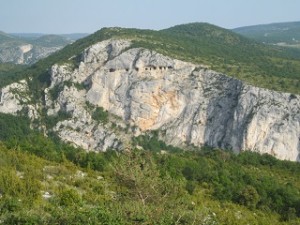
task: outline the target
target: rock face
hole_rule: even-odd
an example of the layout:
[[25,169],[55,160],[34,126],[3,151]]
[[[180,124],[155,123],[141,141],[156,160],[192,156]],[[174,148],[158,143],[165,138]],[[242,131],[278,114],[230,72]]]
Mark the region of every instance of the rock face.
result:
[[[130,141],[131,136],[151,130],[160,130],[160,137],[168,143],[177,146],[193,145],[198,146],[206,145],[229,149],[236,151],[248,150],[271,154],[280,159],[299,161],[300,145],[300,96],[267,90],[247,85],[240,81],[208,69],[202,66],[176,60],[146,49],[138,48],[130,48],[130,41],[120,40],[107,40],[94,45],[84,51],[78,68],[74,69],[68,65],[53,65],[51,72],[51,85],[45,91],[45,104],[38,107],[45,107],[48,116],[55,116],[63,113],[68,115],[52,128],[64,140],[75,144],[89,150],[105,150],[109,148],[125,148]],[[20,106],[19,97],[12,94],[10,85],[2,90],[1,95],[0,112],[14,113],[27,105]],[[101,107],[109,112],[109,122],[97,122],[94,117],[95,106]],[[31,110],[31,116],[38,111]],[[133,128],[128,130],[128,124]]]
[[0,113],[16,114],[24,108],[24,107],[21,103],[26,100],[24,97],[23,93],[28,91],[28,86],[26,81],[24,80],[23,80],[18,83],[14,83],[4,88],[0,91]]

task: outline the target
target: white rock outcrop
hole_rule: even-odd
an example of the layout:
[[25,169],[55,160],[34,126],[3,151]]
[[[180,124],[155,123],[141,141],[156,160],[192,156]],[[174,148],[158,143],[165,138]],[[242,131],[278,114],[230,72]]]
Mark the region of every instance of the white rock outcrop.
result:
[[[112,129],[110,124],[100,124],[93,120],[92,113],[87,105],[94,105],[102,107],[106,110],[129,124],[136,126],[138,132],[144,132],[148,130],[160,130],[160,137],[168,143],[178,146],[190,145],[199,146],[206,145],[229,149],[236,151],[248,150],[271,154],[280,159],[299,160],[300,146],[300,96],[292,94],[278,92],[250,86],[238,80],[200,66],[170,58],[149,50],[140,48],[130,48],[130,41],[122,40],[107,40],[91,46],[82,53],[82,59],[77,69],[73,70],[67,65],[53,65],[51,72],[51,86],[45,90],[45,106],[50,117],[60,112],[69,113],[70,117],[57,123],[54,129],[62,139],[87,149],[105,150],[109,148],[115,148],[124,147],[125,137]],[[10,104],[7,89],[2,89],[1,104],[18,105],[18,101]],[[55,89],[59,91],[55,100],[49,95]],[[8,114],[15,110],[6,110]]]
[[174,145],[191,144],[197,146],[205,144],[216,147],[230,148],[236,151],[245,150],[251,150],[263,153],[269,153],[281,159],[297,160],[300,150],[299,138],[300,134],[300,96],[277,92],[254,87],[244,84],[240,81],[210,70],[198,68],[194,65],[169,58],[145,49],[130,49],[109,60],[91,75],[90,80],[91,87],[87,93],[87,100],[92,103],[103,107],[112,113],[132,122],[142,130],[161,129],[165,130],[166,136],[164,137],[167,142]]
[[27,83],[25,80],[21,80],[21,81],[17,83],[13,83],[5,87],[0,90],[0,112],[2,113],[13,114],[15,115],[24,108],[22,102],[27,102],[28,98],[25,93],[29,90],[28,89]]

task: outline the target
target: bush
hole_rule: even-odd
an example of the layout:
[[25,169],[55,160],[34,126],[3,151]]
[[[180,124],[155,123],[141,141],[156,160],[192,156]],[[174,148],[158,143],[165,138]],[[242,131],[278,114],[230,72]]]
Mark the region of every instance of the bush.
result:
[[107,111],[105,111],[103,107],[97,107],[95,111],[94,111],[92,115],[92,119],[93,119],[104,124],[106,124],[108,121],[108,115],[109,115]]
[[61,206],[79,206],[81,202],[81,198],[77,191],[76,191],[72,189],[65,189],[61,190],[57,197],[58,201],[58,204]]
[[248,207],[253,209],[257,207],[256,206],[260,199],[259,195],[256,190],[253,186],[247,185],[249,186],[244,187],[240,192],[238,197],[238,201],[239,203],[244,205]]

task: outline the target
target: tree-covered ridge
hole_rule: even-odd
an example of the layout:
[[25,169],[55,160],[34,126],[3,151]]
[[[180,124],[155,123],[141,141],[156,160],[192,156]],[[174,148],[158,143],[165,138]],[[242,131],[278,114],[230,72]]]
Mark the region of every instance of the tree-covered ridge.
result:
[[[171,57],[199,64],[207,65],[214,70],[222,72],[245,81],[250,84],[261,87],[287,92],[299,94],[300,86],[300,50],[266,45],[255,42],[245,38],[228,30],[208,24],[195,23],[191,24],[181,25],[161,31],[115,28],[104,28],[91,35],[77,41],[67,46],[62,50],[38,62],[30,68],[17,75],[19,79],[23,77],[30,76],[38,77],[50,68],[53,64],[58,63],[69,62],[70,57],[79,55],[86,48],[98,42],[111,38],[123,38],[132,40],[134,47],[142,47],[150,49]],[[2,81],[3,84],[8,82]]]
[[18,45],[26,43],[24,39],[23,41],[22,39],[9,34],[5,33],[1,31],[0,32],[0,47],[2,47],[9,46],[9,47]]
[[43,35],[36,37],[28,38],[16,35],[8,34],[0,31],[0,47],[2,48],[15,47],[19,45],[31,44],[46,47],[53,47],[64,46],[72,42],[71,41],[71,40],[61,35]]
[[156,138],[155,132],[148,136],[142,136],[132,140],[132,147],[125,152],[108,151],[104,153],[87,152],[62,143],[50,134],[51,138],[47,138],[30,129],[26,118],[0,114],[0,201],[0,219],[3,224],[140,224],[270,224],[300,224],[300,181],[299,177],[300,167],[299,163],[278,160],[268,155],[261,155],[251,152],[246,152],[236,155],[231,152],[214,149],[203,148],[196,151],[184,151],[165,144]]
[[258,25],[242,27],[234,29],[232,30],[238,33],[247,37],[252,38],[258,41],[267,43],[272,44],[282,44],[284,43],[291,46],[299,47],[300,45],[300,22],[289,22],[285,23],[277,23]]
[[65,37],[58,35],[44,35],[36,39],[30,41],[30,43],[36,45],[46,47],[55,47],[64,46],[71,43],[71,41]]

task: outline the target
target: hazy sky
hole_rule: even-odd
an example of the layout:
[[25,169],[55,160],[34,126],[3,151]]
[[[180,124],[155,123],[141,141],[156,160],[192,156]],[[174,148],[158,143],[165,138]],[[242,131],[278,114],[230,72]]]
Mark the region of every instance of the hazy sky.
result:
[[179,24],[191,22],[207,22],[227,28],[233,28],[241,26],[276,22],[295,21],[300,21],[300,0],[0,0],[0,30],[10,33],[15,32],[64,33],[84,32],[91,33],[105,27],[109,27],[113,26],[158,29],[165,28]]

